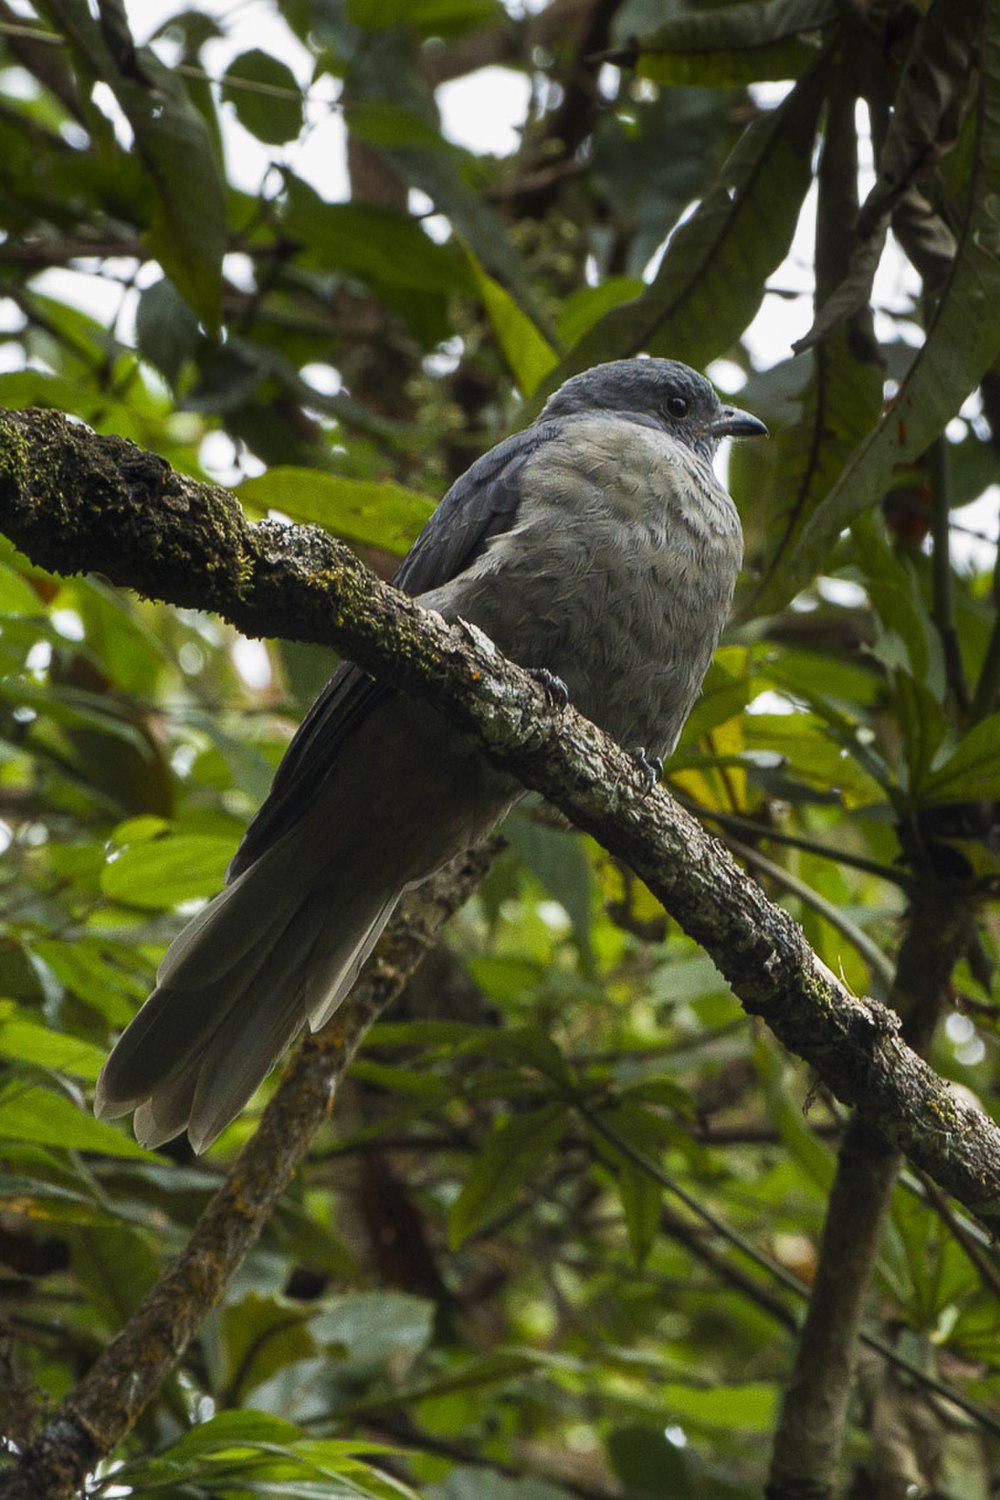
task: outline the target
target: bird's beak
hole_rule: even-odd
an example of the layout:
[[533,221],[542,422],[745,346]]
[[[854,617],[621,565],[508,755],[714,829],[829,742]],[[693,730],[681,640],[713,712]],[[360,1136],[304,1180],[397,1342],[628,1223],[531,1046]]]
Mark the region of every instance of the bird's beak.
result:
[[712,423],[711,430],[713,437],[735,437],[768,436],[768,430],[765,424],[756,416],[735,407],[725,406],[719,418]]

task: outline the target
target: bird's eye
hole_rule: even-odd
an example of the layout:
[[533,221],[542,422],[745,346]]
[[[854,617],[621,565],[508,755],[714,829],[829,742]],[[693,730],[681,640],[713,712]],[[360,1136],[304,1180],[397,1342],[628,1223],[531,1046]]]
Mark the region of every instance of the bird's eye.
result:
[[670,414],[675,417],[680,418],[684,417],[687,413],[689,404],[687,399],[680,395],[672,395],[667,402],[667,408]]

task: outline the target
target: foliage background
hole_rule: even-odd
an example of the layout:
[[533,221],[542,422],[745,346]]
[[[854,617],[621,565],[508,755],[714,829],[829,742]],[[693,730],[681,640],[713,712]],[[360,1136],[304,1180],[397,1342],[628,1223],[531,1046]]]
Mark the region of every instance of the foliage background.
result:
[[[1000,789],[995,487],[999,414],[996,229],[1000,68],[981,55],[973,108],[946,46],[979,7],[868,6],[878,39],[862,44],[836,6],[805,0],[748,0],[739,6],[560,0],[527,15],[491,0],[305,0],[166,10],[152,49],[133,60],[78,0],[0,3],[0,405],[52,405],[155,451],[189,473],[235,482],[246,509],[326,525],[388,575],[446,485],[572,368],[644,349],[691,361],[770,423],[773,439],[727,458],[749,545],[739,609],[667,775],[798,917],[818,954],[860,992],[888,993],[911,878],[959,884],[981,924],[948,994],[932,1064],[990,1108],[997,1050],[994,800]],[[182,1369],[98,1485],[100,1493],[386,1495],[410,1486],[437,1500],[554,1500],[557,1495],[757,1495],[801,1297],[775,1274],[810,1283],[840,1123],[837,1107],[741,1011],[713,969],[630,876],[535,805],[510,820],[507,850],[393,1016],[372,1034],[308,1165]],[[90,578],[58,581],[33,571],[6,545],[0,555],[0,828],[5,842],[0,945],[0,1122],[8,1421],[15,1438],[30,1399],[62,1396],[178,1247],[268,1094],[199,1162],[179,1143],[150,1155],[86,1105],[106,1045],[148,991],[156,960],[192,903],[212,893],[296,722],[333,665],[317,648],[241,641],[210,617],[148,605]],[[879,1254],[870,1323],[910,1362],[997,1411],[996,1305],[960,1232],[904,1177]],[[911,1464],[922,1489],[961,1500],[991,1493],[983,1426],[867,1352],[852,1418],[844,1479],[866,1496]],[[526,114],[503,151],[471,150],[443,133],[438,108],[465,79],[465,128],[482,140],[481,110],[523,96]],[[856,220],[857,149],[867,193],[870,123],[881,160],[910,162],[907,191]],[[793,356],[789,343],[838,284],[853,296],[816,346]],[[878,210],[893,215],[890,248],[866,310],[880,240]],[[931,130],[914,179],[907,122]],[[947,107],[928,115],[926,63]],[[585,1112],[563,1102],[567,1067]]]

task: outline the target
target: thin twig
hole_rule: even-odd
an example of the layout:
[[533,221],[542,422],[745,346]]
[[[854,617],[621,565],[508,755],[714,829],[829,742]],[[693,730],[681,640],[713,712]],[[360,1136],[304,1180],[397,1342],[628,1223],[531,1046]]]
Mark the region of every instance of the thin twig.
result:
[[755,835],[763,840],[777,843],[811,853],[835,863],[867,873],[905,889],[912,885],[912,876],[904,870],[847,850],[838,849],[805,835],[787,832],[752,818],[711,808],[685,795],[678,794],[678,801],[701,818],[706,819],[727,830]]
[[925,1199],[944,1222],[978,1273],[985,1287],[1000,1300],[1000,1268],[990,1256],[990,1251],[979,1244],[975,1237],[952,1209],[947,1199],[936,1185],[922,1172],[917,1177],[924,1190]]

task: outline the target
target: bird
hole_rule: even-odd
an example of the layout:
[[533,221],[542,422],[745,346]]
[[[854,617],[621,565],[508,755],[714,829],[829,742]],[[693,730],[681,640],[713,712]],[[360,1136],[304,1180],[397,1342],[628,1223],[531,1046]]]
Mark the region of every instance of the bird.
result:
[[[570,377],[551,395],[534,421],[481,456],[449,489],[394,576],[396,585],[448,621],[470,624],[633,753],[652,781],[682,731],[728,616],[743,553],[737,508],[712,468],[721,439],[767,434],[762,420],[723,401],[707,379],[680,361],[642,356],[600,364]],[[110,1051],[96,1087],[95,1112],[104,1120],[131,1113],[137,1141],[151,1149],[186,1131],[193,1150],[203,1152],[239,1113],[299,1032],[323,1026],[349,990],[402,896],[484,836],[524,794],[524,788],[434,708],[343,661],[301,723],[231,863],[225,887],[175,937],[158,969],[155,989]]]

